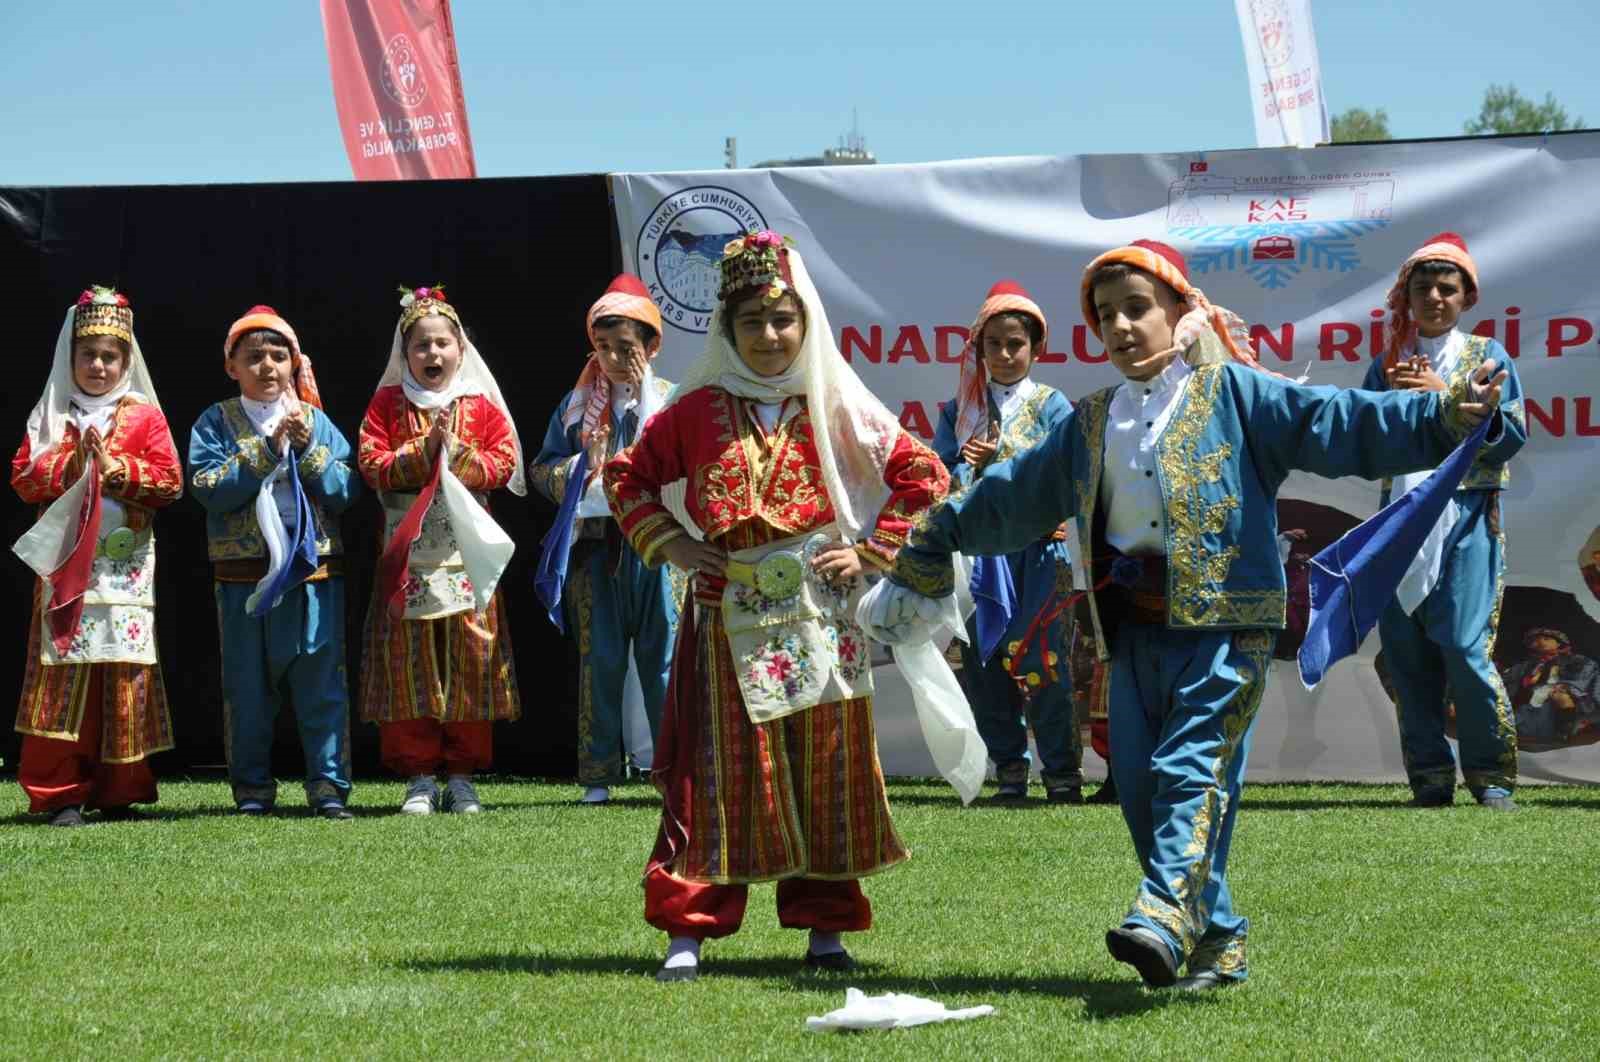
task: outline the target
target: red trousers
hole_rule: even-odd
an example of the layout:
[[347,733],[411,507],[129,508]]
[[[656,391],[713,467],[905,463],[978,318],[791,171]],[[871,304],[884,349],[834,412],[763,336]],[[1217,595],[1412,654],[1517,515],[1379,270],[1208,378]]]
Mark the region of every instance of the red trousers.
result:
[[28,734],[23,736],[17,780],[30,798],[30,812],[51,812],[74,804],[95,808],[123,807],[135,803],[154,803],[158,798],[156,781],[147,761],[110,764],[101,761],[102,710],[97,697],[92,697],[85,709],[78,740],[49,738]]
[[447,775],[468,774],[488,769],[492,765],[493,722],[440,722],[430,718],[380,723],[380,756],[385,767],[400,776],[432,775],[441,771]]
[[[724,885],[686,881],[659,867],[648,872],[645,883],[645,919],[650,925],[671,935],[702,940],[729,936],[741,926],[747,903],[748,885]],[[823,932],[858,932],[871,928],[871,907],[857,880],[833,880],[793,878],[777,882],[777,903],[780,925],[785,928],[811,929]]]

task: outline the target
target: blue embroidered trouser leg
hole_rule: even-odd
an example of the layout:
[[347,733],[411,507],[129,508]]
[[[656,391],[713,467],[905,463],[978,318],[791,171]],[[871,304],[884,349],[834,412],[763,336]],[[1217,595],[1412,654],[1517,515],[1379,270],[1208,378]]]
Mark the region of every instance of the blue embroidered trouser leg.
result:
[[1110,696],[1111,766],[1121,805],[1145,877],[1124,924],[1142,926],[1158,933],[1191,974],[1210,969],[1231,981],[1247,977],[1245,950],[1248,920],[1234,912],[1226,877],[1227,861],[1254,719],[1263,692],[1275,632],[1263,630],[1228,631],[1175,631],[1149,624],[1124,623],[1113,653]]
[[1006,667],[1004,644],[999,647],[986,665],[980,660],[975,624],[968,621],[968,642],[961,644],[962,676],[979,734],[1001,782],[1026,782],[1029,766],[1027,729],[1023,711],[1019,706],[1020,694]]
[[1060,680],[1046,686],[1030,700],[1027,710],[1028,721],[1032,727],[1041,763],[1041,778],[1047,788],[1082,785],[1082,740],[1076,717],[1076,709],[1066,668],[1065,653],[1060,655]]
[[271,772],[271,752],[275,718],[286,691],[293,705],[304,757],[307,799],[314,804],[331,796],[346,801],[350,792],[348,695],[344,656],[344,589],[341,577],[295,587],[264,619],[247,616],[244,603],[255,587],[245,583],[216,583],[215,591],[222,631],[222,670],[228,762],[235,799],[274,800],[277,786]]
[[1507,795],[1515,788],[1517,772],[1516,728],[1509,700],[1492,658],[1503,569],[1503,542],[1497,530],[1496,491],[1458,493],[1461,516],[1445,543],[1445,560],[1438,585],[1410,616],[1392,598],[1378,620],[1387,678],[1395,692],[1403,759],[1413,790],[1454,787],[1455,760],[1445,735],[1447,703],[1453,703],[1463,776],[1474,796]]
[[622,780],[623,695],[630,644],[652,734],[656,737],[670,669],[678,616],[667,568],[648,569],[631,549],[625,549],[615,572],[608,563],[605,549],[595,549],[566,591],[568,615],[579,642],[580,668],[578,728],[579,782],[585,785],[608,785]]

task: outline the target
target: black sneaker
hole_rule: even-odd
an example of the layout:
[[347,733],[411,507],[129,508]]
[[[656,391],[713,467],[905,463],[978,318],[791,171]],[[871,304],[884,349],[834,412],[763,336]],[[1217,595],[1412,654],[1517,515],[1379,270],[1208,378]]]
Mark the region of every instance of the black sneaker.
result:
[[664,983],[692,982],[698,979],[698,964],[670,968],[663,965],[655,974],[655,980]]
[[1424,808],[1448,807],[1452,805],[1454,796],[1454,786],[1424,786],[1414,789],[1412,806]]
[[1081,805],[1085,802],[1081,786],[1059,786],[1061,787],[1047,788],[1046,794],[1048,802],[1054,804]]
[[330,798],[322,801],[314,808],[314,813],[321,818],[337,821],[349,820],[354,818],[353,813],[339,800]]
[[81,806],[75,805],[70,805],[59,809],[52,814],[49,820],[49,825],[59,827],[75,827],[84,826],[85,822],[82,815]]
[[1013,805],[1020,804],[1026,801],[1028,787],[1026,782],[1018,783],[1001,783],[994,794],[987,801],[992,804],[1003,805]]
[[857,964],[847,951],[843,950],[821,954],[815,954],[808,949],[804,961],[806,967],[827,972],[851,972],[857,968]]
[[1170,949],[1157,933],[1143,926],[1125,925],[1106,932],[1106,943],[1111,956],[1118,961],[1134,966],[1146,984],[1153,987],[1170,987],[1177,982],[1177,963]]

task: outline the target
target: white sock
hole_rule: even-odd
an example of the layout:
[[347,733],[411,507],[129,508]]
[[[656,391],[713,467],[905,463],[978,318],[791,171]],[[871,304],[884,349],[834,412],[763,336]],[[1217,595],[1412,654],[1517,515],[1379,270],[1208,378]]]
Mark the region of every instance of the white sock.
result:
[[823,932],[813,929],[810,933],[808,949],[811,954],[821,956],[845,951],[841,938],[841,934],[837,932]]
[[694,938],[684,937],[671,937],[664,965],[666,969],[690,968],[697,967],[699,958],[700,941]]

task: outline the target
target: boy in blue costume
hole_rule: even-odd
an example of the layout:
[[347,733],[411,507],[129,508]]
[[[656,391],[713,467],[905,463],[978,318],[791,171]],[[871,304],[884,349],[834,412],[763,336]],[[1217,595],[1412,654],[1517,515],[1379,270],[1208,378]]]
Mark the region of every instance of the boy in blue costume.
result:
[[[609,800],[611,786],[623,779],[624,692],[630,643],[653,741],[657,734],[675,640],[681,591],[673,586],[670,567],[648,568],[616,528],[598,474],[606,459],[628,446],[671,391],[672,383],[655,375],[650,364],[660,346],[662,319],[641,280],[621,273],[589,311],[587,323],[592,352],[574,390],[566,395],[554,414],[531,474],[535,488],[560,507],[569,489],[584,491],[576,510],[580,525],[569,556],[578,570],[562,594],[569,623],[579,645],[578,781],[585,787],[580,802],[601,805]],[[586,483],[569,482],[583,451],[588,450]]]
[[351,445],[323,412],[310,365],[290,325],[269,307],[256,306],[230,328],[224,347],[226,372],[239,384],[241,396],[212,405],[191,430],[189,461],[191,491],[207,512],[207,535],[221,630],[226,752],[237,811],[258,816],[272,811],[277,793],[270,762],[274,720],[284,696],[292,700],[304,752],[307,802],[318,814],[331,819],[350,819],[346,805],[350,791],[342,541],[337,520],[359,493],[359,479],[350,468]]
[[[1284,625],[1285,585],[1275,518],[1275,493],[1291,470],[1378,478],[1437,465],[1498,402],[1503,376],[1489,362],[1447,394],[1386,394],[1293,385],[1260,368],[1244,346],[1245,322],[1210,303],[1189,282],[1183,256],[1163,244],[1143,241],[1103,254],[1086,268],[1082,287],[1085,318],[1127,380],[1083,399],[1040,445],[988,470],[970,489],[936,508],[898,556],[892,575],[861,607],[875,634],[894,643],[925,637],[954,592],[951,553],[1005,553],[1034,540],[1065,518],[1077,518],[1080,540],[1089,544],[1089,612],[1110,671],[1111,770],[1144,877],[1124,922],[1107,933],[1108,950],[1152,985],[1205,990],[1245,979],[1247,919],[1234,912],[1225,871],[1255,711],[1259,705],[1277,629]],[[1491,443],[1504,428],[1490,424]]]
[[[1445,736],[1446,700],[1454,701],[1463,778],[1478,804],[1497,810],[1512,810],[1517,770],[1517,733],[1512,704],[1492,659],[1504,582],[1505,548],[1499,500],[1510,479],[1508,463],[1527,441],[1520,383],[1513,362],[1495,339],[1462,333],[1456,326],[1462,312],[1476,303],[1479,293],[1477,271],[1463,239],[1448,231],[1431,237],[1403,263],[1387,301],[1391,311],[1389,345],[1384,357],[1373,362],[1362,386],[1368,390],[1449,390],[1491,359],[1507,372],[1501,407],[1505,429],[1498,441],[1484,446],[1379,618],[1388,681],[1395,692],[1403,760],[1418,807],[1448,806],[1453,800],[1457,764]],[[1381,505],[1427,479],[1427,470],[1385,481]]]
[[[1029,779],[1028,728],[1031,723],[1041,761],[1041,778],[1051,803],[1082,803],[1082,748],[1065,656],[1070,615],[1036,623],[1058,594],[1070,592],[1072,573],[1063,525],[1019,551],[975,560],[974,595],[988,598],[968,624],[968,641],[961,643],[962,673],[980,735],[994,764],[998,783],[996,802],[1009,803],[1026,799]],[[1006,460],[1040,442],[1071,410],[1071,403],[1059,391],[1030,379],[1035,357],[1047,347],[1048,324],[1041,309],[1016,281],[1000,281],[991,289],[972,326],[961,362],[957,397],[943,406],[932,447],[951,473],[952,489],[964,489],[992,462]],[[986,594],[985,582],[1008,583],[1009,592]],[[1013,675],[1030,683],[1025,696]]]

